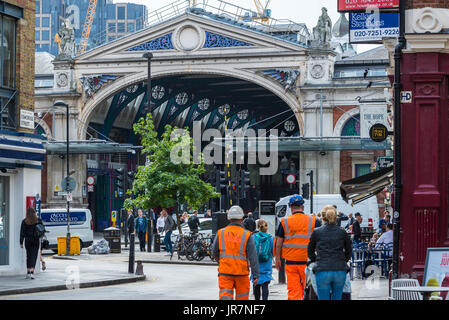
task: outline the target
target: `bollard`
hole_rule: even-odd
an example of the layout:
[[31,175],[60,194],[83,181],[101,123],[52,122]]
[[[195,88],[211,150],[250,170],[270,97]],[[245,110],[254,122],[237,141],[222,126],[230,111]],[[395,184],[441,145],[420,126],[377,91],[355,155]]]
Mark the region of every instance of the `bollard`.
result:
[[148,224],[147,232],[148,242],[147,252],[152,252],[152,248],[153,228],[153,222],[151,219]]
[[143,265],[142,261],[138,260],[137,262],[136,273],[134,274],[139,275],[144,275],[143,269]]
[[285,259],[281,259],[281,266],[279,272],[278,282],[284,284],[286,283],[285,274]]
[[130,240],[129,257],[129,268],[128,272],[132,274],[134,273],[134,268],[135,254],[134,250],[136,249],[134,248],[135,242],[135,236],[132,232],[129,236],[130,236]]

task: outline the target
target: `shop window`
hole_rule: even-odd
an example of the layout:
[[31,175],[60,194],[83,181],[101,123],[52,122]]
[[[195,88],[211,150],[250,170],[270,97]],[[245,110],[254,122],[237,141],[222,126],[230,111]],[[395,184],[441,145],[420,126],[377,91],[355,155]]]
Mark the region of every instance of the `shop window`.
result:
[[0,16],[0,32],[1,36],[0,51],[0,56],[1,86],[8,88],[15,88],[15,37],[16,23],[15,19],[4,16]]
[[0,265],[9,265],[9,221],[10,217],[9,208],[9,177],[5,176],[0,176]]
[[355,177],[358,177],[367,174],[371,172],[371,164],[367,163],[365,164],[356,164],[354,165],[355,173]]

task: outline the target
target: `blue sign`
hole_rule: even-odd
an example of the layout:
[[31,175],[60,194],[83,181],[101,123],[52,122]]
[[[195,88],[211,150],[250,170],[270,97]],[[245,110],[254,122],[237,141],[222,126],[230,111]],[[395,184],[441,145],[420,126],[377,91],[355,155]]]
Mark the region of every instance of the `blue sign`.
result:
[[382,38],[391,38],[398,37],[399,33],[399,13],[389,13],[375,12],[373,13],[350,13],[349,16],[350,43],[378,43],[382,41]]
[[[59,212],[41,212],[41,218],[45,226],[67,226],[67,211],[61,211]],[[85,211],[74,211],[70,210],[70,225],[81,225],[85,223],[87,219]]]

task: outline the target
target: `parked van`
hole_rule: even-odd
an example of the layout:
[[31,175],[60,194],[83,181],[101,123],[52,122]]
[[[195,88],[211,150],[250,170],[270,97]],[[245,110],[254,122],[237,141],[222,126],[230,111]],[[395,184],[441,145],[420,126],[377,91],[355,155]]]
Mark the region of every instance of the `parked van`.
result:
[[[66,237],[67,233],[67,208],[59,208],[57,209],[41,209],[41,218],[47,231],[46,236],[49,242],[49,248],[57,252],[57,237]],[[89,209],[70,208],[70,235],[80,237],[80,248],[87,248],[93,244],[93,225],[92,216]]]
[[[326,205],[337,205],[337,211],[346,214],[352,213],[354,214],[359,211],[363,219],[361,226],[363,228],[374,228],[375,231],[378,228],[379,214],[377,199],[375,196],[369,198],[352,206],[343,200],[340,194],[317,194],[313,196],[313,212],[317,213]],[[292,195],[280,199],[276,204],[276,227],[278,224],[280,218],[291,215],[289,204],[289,200]],[[305,199],[304,210],[305,213],[310,214],[310,205],[312,201]],[[344,227],[348,221],[342,221],[341,226]]]

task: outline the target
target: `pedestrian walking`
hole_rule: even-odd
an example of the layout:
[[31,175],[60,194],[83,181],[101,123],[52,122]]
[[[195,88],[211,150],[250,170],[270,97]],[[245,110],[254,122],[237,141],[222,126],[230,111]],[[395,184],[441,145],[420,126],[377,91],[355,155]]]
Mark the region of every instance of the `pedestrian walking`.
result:
[[244,228],[252,232],[254,232],[256,229],[256,223],[251,212],[249,212],[247,218],[244,219],[243,224]]
[[[268,233],[268,223],[262,219],[258,219],[257,224],[257,228],[258,232],[253,235],[258,256],[259,266],[259,277],[257,283],[253,283],[253,292],[256,300],[260,300],[262,292],[262,300],[268,300],[269,292],[269,286],[270,282],[275,279],[272,276],[272,270],[273,248],[274,240],[272,236]],[[251,278],[252,280],[252,273]]]
[[193,215],[189,217],[188,221],[188,225],[190,230],[193,234],[197,234],[199,230],[200,222],[198,216],[198,212],[199,211],[195,210],[193,211]]
[[157,233],[160,234],[162,234],[164,230],[165,223],[165,219],[166,217],[161,212],[156,222]]
[[171,235],[176,226],[176,223],[172,217],[170,216],[166,210],[162,210],[162,214],[164,215],[165,219],[164,230],[165,234],[164,239],[164,243],[167,253],[164,255],[173,257],[173,248],[171,240]]
[[230,222],[228,226],[217,231],[217,234],[214,240],[212,250],[212,257],[218,261],[219,300],[233,300],[235,290],[235,300],[248,300],[250,291],[249,267],[251,271],[253,283],[258,283],[259,273],[259,265],[254,240],[250,232],[243,227],[242,223],[244,216],[242,208],[238,206],[232,206],[229,210],[227,217]]
[[352,246],[350,238],[346,231],[337,225],[337,212],[333,206],[329,205],[322,208],[322,213],[324,225],[313,230],[307,249],[308,257],[310,262],[316,262],[313,268],[315,275],[318,299],[321,300],[341,300],[344,287],[349,269],[347,263],[351,257],[352,250]]
[[304,295],[305,281],[306,280],[305,271],[307,260],[307,247],[311,233],[316,228],[321,226],[321,222],[313,215],[304,214],[304,200],[302,196],[298,195],[293,195],[288,202],[292,213],[290,216],[282,218],[276,233],[276,253],[275,266],[278,271],[281,266],[281,258],[285,260],[285,268],[287,280],[288,300],[302,300]]
[[37,224],[43,226],[42,220],[38,218],[35,209],[32,207],[28,207],[26,213],[26,217],[22,221],[20,232],[20,247],[24,249],[24,243],[25,241],[26,256],[27,274],[26,279],[34,279],[34,274],[37,258],[39,253],[41,238],[43,235],[38,229]]
[[146,240],[146,234],[148,226],[148,219],[144,216],[143,215],[142,209],[138,209],[138,216],[135,220],[135,225],[137,236],[138,234],[140,248],[141,252],[145,252]]
[[356,213],[355,214],[355,220],[352,225],[352,231],[354,247],[355,247],[362,242],[361,225],[363,219],[360,213],[358,212]]

